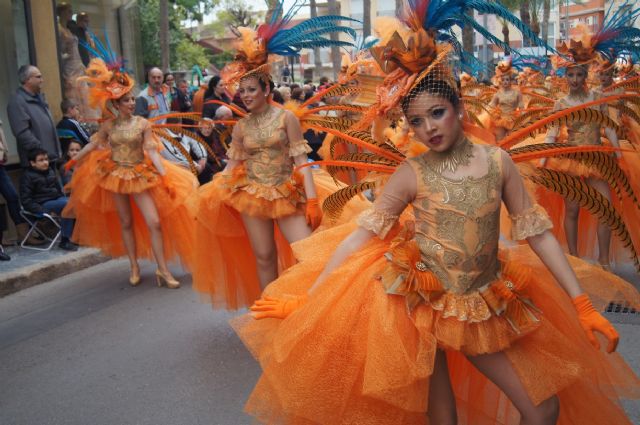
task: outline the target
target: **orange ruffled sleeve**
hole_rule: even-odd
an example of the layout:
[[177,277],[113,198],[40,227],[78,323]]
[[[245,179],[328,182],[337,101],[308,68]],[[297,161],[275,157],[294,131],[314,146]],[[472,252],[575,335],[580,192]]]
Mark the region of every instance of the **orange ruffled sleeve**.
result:
[[360,214],[357,219],[357,224],[361,227],[375,233],[380,239],[384,239],[388,233],[397,221],[400,216],[390,214],[384,211],[378,210],[374,208],[369,208]]
[[512,222],[512,240],[524,240],[530,237],[538,235],[543,233],[547,230],[551,229],[553,225],[546,211],[539,204],[535,204],[519,214],[514,214],[510,215]]
[[244,127],[241,119],[236,125],[233,130],[232,135],[232,140],[227,151],[227,156],[230,160],[243,161],[249,157],[246,151],[245,151],[242,139],[243,129]]
[[294,157],[312,152],[312,150],[305,139],[303,139],[290,143],[289,150],[289,156]]

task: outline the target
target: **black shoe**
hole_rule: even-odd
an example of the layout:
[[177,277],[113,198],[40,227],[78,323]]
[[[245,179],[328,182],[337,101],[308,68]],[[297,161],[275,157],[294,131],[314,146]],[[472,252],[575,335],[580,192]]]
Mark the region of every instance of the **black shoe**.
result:
[[11,259],[9,255],[7,255],[4,251],[0,251],[0,261],[9,261]]
[[70,251],[76,251],[78,250],[78,246],[70,241],[68,240],[64,240],[59,243],[59,248],[63,250]]

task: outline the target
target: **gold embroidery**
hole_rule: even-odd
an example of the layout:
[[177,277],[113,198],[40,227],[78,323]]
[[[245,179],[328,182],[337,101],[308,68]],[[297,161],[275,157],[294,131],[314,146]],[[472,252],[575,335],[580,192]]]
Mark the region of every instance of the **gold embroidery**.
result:
[[144,155],[143,146],[144,136],[142,128],[145,122],[143,118],[133,117],[125,122],[115,121],[109,132],[109,143],[111,147],[111,157],[112,161],[119,165],[128,166],[132,166],[144,161]]
[[442,177],[426,164],[422,156],[413,160],[418,167],[419,183],[418,198],[413,202],[416,219],[416,241],[421,253],[423,261],[438,278],[447,291],[460,294],[467,293],[494,279],[499,268],[497,256],[501,199],[501,185],[500,154],[496,148],[486,147],[488,170],[483,177],[467,177],[456,181]]

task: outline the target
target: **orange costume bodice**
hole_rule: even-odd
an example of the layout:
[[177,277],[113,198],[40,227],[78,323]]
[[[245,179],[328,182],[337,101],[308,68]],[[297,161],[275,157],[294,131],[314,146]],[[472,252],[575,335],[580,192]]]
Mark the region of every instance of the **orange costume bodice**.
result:
[[224,200],[239,212],[261,217],[276,218],[296,213],[301,213],[301,208],[306,201],[302,176],[294,171],[294,158],[312,151],[306,141],[300,136],[299,140],[292,140],[287,127],[287,111],[271,105],[263,114],[252,114],[238,121],[227,155],[232,160],[243,162],[234,168],[232,174],[223,184],[228,193]]
[[135,115],[131,119],[122,122],[115,120],[105,123],[97,133],[92,137],[92,142],[97,143],[110,151],[110,155],[100,160],[96,171],[103,177],[100,184],[103,188],[113,192],[122,193],[139,193],[159,183],[159,174],[151,162],[145,155],[145,151],[158,148],[154,139],[145,140],[144,134],[150,123],[144,118]]
[[[601,145],[600,130],[600,126],[597,124],[591,124],[580,122],[573,122],[567,126],[567,135],[568,133],[567,143],[575,145]],[[560,110],[569,108],[580,104],[594,101],[602,97],[597,91],[590,90],[586,98],[578,101],[572,101],[565,97],[562,98],[558,101],[555,109]],[[593,107],[592,109],[602,112],[607,112],[608,108],[606,104]]]
[[496,94],[498,101],[498,105],[503,113],[513,113],[517,109],[519,100],[518,91],[513,89],[509,91],[499,90]]
[[416,222],[415,227],[415,240],[420,251],[422,260],[439,279],[446,290],[458,294],[463,294],[478,288],[495,279],[500,267],[497,260],[501,197],[501,173],[498,149],[492,149],[488,158],[489,164],[487,174],[478,178],[466,177],[458,181],[448,179],[440,175],[428,166],[423,155],[409,161],[417,177],[417,194],[412,203]]
[[[408,160],[396,173],[403,178],[392,178],[372,209],[365,211],[358,219],[359,225],[385,239],[402,212],[409,203],[413,208],[415,218],[414,231],[403,231],[387,254],[390,264],[381,279],[387,293],[405,296],[410,309],[424,302],[447,317],[457,317],[459,321],[482,322],[501,314],[509,298],[508,292],[515,290],[518,285],[527,285],[522,281],[510,280],[513,273],[507,263],[501,261],[498,248],[501,204],[503,199],[504,161],[502,151],[496,147],[476,145],[474,149],[484,160],[477,159],[473,174],[455,180],[447,177],[433,167],[431,151]],[[520,182],[509,190],[509,198],[519,200],[507,206],[511,214],[513,239],[522,240],[551,228],[551,222],[543,209],[530,201],[519,176],[513,176]],[[496,298],[496,287],[509,288]],[[513,326],[517,328],[530,326],[531,322]],[[517,173],[511,161],[509,173]],[[415,179],[415,183],[408,183],[408,179]]]

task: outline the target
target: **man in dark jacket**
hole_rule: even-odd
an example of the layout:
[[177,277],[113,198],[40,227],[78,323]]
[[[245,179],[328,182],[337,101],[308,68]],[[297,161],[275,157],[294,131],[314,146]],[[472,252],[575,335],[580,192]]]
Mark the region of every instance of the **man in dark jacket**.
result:
[[58,139],[54,122],[48,106],[41,92],[43,80],[40,70],[33,65],[22,65],[18,71],[21,86],[10,99],[7,109],[11,129],[17,141],[18,153],[22,167],[29,167],[28,152],[33,149],[38,148],[44,149],[48,154],[50,161],[57,161],[62,155],[60,144]]
[[[68,198],[63,194],[61,186],[56,174],[49,166],[48,153],[43,149],[37,148],[29,151],[28,156],[30,167],[25,170],[20,180],[20,200],[25,210],[37,214],[48,213],[59,216],[67,204]],[[78,246],[71,242],[70,238],[73,232],[74,220],[61,218],[62,236],[59,248],[70,251],[76,251]]]

